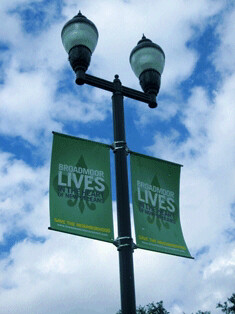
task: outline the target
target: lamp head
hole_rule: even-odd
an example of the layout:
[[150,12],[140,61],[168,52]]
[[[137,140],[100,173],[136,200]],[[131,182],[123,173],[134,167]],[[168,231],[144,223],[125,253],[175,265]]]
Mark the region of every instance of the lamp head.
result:
[[98,38],[98,31],[94,23],[88,19],[79,11],[79,13],[66,23],[63,28],[61,34],[62,42],[64,47],[66,51],[69,55],[69,60],[72,67],[75,72],[81,70],[85,72],[87,69],[90,63],[91,56],[97,44]]
[[130,62],[132,69],[137,77],[139,78],[141,87],[145,93],[157,96],[160,88],[161,79],[161,75],[163,71],[165,62],[165,55],[161,47],[153,42],[149,39],[148,39],[143,35],[142,39],[138,42],[137,46],[133,49],[130,55]]

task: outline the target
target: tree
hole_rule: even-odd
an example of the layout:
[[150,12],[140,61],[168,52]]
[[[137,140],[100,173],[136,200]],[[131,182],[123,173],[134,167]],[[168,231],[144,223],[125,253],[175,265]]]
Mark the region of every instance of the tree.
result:
[[[143,307],[141,306],[140,305],[137,309],[136,314],[170,314],[163,306],[163,301],[159,301],[161,302],[157,302],[156,304],[153,302]],[[121,310],[116,314],[120,314],[122,313]]]
[[224,304],[218,303],[216,307],[217,308],[221,308],[222,312],[226,313],[227,314],[235,314],[235,293],[233,293],[231,297],[227,299],[231,304],[229,305],[227,301],[224,302]]
[[[155,302],[153,302],[149,304],[145,307],[145,313],[148,314],[170,314],[163,306],[163,301],[161,301],[155,304],[153,303]],[[142,314],[140,311],[139,313],[137,308],[137,310],[137,314]]]
[[[170,314],[163,306],[163,301],[162,301],[155,303],[153,302],[143,307],[141,306],[138,307],[136,311],[136,314]],[[235,293],[233,293],[231,297],[227,299],[228,301],[229,302],[225,301],[224,304],[218,303],[216,307],[217,308],[221,308],[222,312],[223,312],[226,314],[235,314]],[[202,311],[198,310],[196,314],[211,314],[211,312],[209,311]],[[115,314],[122,314],[122,313],[121,309],[120,311]]]

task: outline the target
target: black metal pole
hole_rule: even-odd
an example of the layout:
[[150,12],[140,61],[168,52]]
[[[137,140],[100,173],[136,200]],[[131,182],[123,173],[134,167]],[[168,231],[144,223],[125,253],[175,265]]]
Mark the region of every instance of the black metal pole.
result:
[[87,84],[113,93],[112,100],[113,116],[114,143],[113,148],[115,155],[116,188],[117,211],[118,225],[118,237],[114,242],[118,249],[119,253],[120,280],[121,300],[121,304],[122,314],[136,314],[135,287],[134,280],[133,251],[135,246],[131,234],[131,225],[129,199],[127,161],[127,149],[125,132],[124,113],[123,98],[124,96],[129,98],[148,103],[151,108],[157,107],[156,98],[156,94],[148,94],[123,86],[122,85],[117,74],[113,82],[112,82],[93,76],[87,74],[82,70],[78,70],[76,73],[76,83],[79,85]]
[[135,290],[133,259],[133,240],[131,236],[131,229],[130,212],[129,201],[128,182],[126,140],[125,132],[124,115],[123,98],[121,82],[116,74],[114,84],[115,90],[112,97],[113,115],[114,145],[116,178],[116,193],[117,207],[118,229],[118,234],[117,245],[119,253],[120,280],[121,300],[121,304],[122,314],[136,314]]

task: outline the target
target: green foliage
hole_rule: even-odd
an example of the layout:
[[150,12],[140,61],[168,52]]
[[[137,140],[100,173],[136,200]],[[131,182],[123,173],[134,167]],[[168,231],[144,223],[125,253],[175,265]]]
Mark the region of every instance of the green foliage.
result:
[[[155,303],[153,302],[143,307],[141,306],[138,307],[136,311],[136,314],[170,314],[163,306],[163,301],[162,301]],[[222,312],[223,312],[226,314],[235,314],[235,293],[233,293],[231,297],[227,299],[229,301],[225,301],[224,304],[218,303],[216,307],[217,308],[221,308]],[[211,314],[211,312],[209,311],[202,311],[198,310],[196,314]],[[115,314],[122,314],[122,313],[121,309],[120,311]]]
[[[219,303],[217,304],[217,308],[221,308],[222,312],[226,313],[227,314],[235,314],[235,293],[233,293],[231,297],[227,299],[228,301],[229,302],[225,301],[224,304]],[[230,303],[232,304],[228,304],[228,302]]]
[[[156,304],[153,302],[143,307],[141,306],[138,307],[136,311],[136,314],[170,314],[163,306],[163,301],[159,301],[161,302],[157,302]],[[122,313],[121,309],[117,314],[122,314]]]
[[163,301],[161,301],[155,304],[153,302],[149,304],[144,308],[139,307],[137,310],[137,314],[166,314],[170,314],[163,306]]

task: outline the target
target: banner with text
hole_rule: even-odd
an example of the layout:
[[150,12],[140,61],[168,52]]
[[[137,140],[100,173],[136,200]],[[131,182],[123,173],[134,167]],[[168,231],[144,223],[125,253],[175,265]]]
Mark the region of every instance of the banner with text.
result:
[[50,221],[51,229],[105,241],[109,242],[113,242],[114,237],[113,230],[112,205],[110,173],[110,147],[107,145],[57,133],[54,134],[51,163],[50,184]]
[[180,223],[179,206],[179,190],[180,172],[181,166],[177,164],[132,152],[130,156],[131,166],[132,190],[132,196],[134,215],[134,219],[137,247],[145,249],[175,255],[192,258],[188,250],[185,242],[183,236]]

